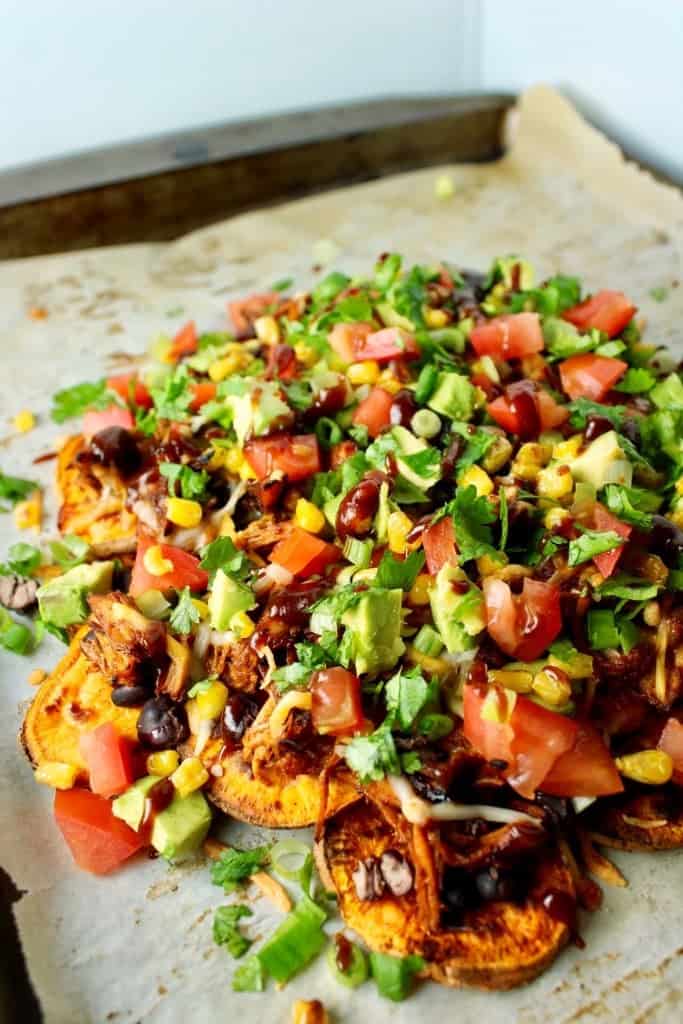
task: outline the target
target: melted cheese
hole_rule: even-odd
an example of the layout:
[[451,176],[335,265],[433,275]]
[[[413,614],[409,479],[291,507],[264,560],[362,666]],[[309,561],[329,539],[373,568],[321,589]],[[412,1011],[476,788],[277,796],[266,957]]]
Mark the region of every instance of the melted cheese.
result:
[[527,814],[510,809],[491,805],[473,804],[461,804],[447,800],[433,805],[418,796],[406,778],[399,776],[389,776],[388,780],[400,803],[402,813],[407,820],[414,824],[423,825],[430,821],[462,821],[477,818],[503,824],[510,824],[524,822],[541,827],[540,821]]

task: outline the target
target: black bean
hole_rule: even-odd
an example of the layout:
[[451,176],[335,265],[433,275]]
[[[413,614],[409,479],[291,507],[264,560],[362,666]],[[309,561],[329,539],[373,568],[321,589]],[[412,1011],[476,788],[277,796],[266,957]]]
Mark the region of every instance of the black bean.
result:
[[142,744],[153,749],[161,749],[176,746],[188,737],[189,732],[184,710],[181,705],[176,704],[167,696],[163,694],[146,701],[142,708],[137,725],[138,738]]
[[649,541],[649,552],[659,555],[666,564],[671,567],[676,567],[683,552],[683,531],[675,523],[663,516],[657,514],[652,516],[652,524]]
[[414,397],[413,392],[407,389],[401,389],[394,396],[390,409],[390,422],[394,425],[409,427],[413,416],[417,410],[418,407]]
[[587,444],[600,436],[614,429],[612,422],[606,417],[599,415],[590,415],[587,417],[584,437]]
[[104,465],[114,464],[122,475],[127,476],[131,475],[139,469],[142,461],[141,451],[135,438],[130,431],[118,426],[111,426],[100,431],[93,436],[90,442],[90,448],[93,456]]
[[143,705],[150,697],[150,693],[147,687],[140,685],[124,685],[113,687],[111,694],[111,699],[113,704],[119,707],[131,707]]

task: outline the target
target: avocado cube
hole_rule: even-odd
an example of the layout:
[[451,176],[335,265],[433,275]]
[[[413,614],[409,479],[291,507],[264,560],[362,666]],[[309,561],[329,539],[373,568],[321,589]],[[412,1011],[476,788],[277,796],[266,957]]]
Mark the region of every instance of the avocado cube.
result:
[[427,404],[434,411],[452,420],[467,421],[471,419],[474,411],[477,391],[466,376],[457,373],[449,372],[443,372],[438,375],[437,385]]
[[404,652],[405,646],[400,636],[401,624],[402,591],[398,589],[387,590],[371,589],[364,593],[357,605],[345,612],[342,621],[351,635],[352,658],[357,674],[368,673],[375,674],[392,668]]

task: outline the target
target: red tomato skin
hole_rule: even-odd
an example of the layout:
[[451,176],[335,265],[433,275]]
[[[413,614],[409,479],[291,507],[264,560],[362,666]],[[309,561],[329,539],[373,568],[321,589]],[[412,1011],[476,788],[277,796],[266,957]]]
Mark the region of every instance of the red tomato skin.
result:
[[338,667],[313,672],[310,685],[312,696],[312,718],[314,726],[319,732],[336,735],[347,735],[360,729],[364,721],[362,708],[360,684],[358,677],[348,670]]
[[557,403],[551,394],[541,387],[536,394],[536,402],[541,424],[541,430],[544,431],[555,429],[564,423],[569,416],[569,410],[565,407]]
[[542,431],[554,429],[564,423],[569,415],[569,410],[558,404],[552,396],[546,390],[539,388],[533,394],[533,401],[535,405],[538,421],[538,430],[532,429],[529,433],[525,430],[519,414],[507,394],[500,396],[487,405],[487,411],[496,422],[500,426],[507,432],[522,436],[534,436]]
[[339,560],[340,554],[336,546],[323,541],[299,527],[295,527],[288,537],[276,544],[269,559],[299,577],[304,577],[323,572],[327,566]]
[[508,762],[512,760],[511,744],[513,736],[512,729],[509,724],[485,721],[481,716],[482,707],[490,687],[467,683],[464,688],[463,700],[464,708],[464,735],[476,750],[488,760],[502,760]]
[[578,730],[577,723],[568,717],[541,707],[527,698],[518,695],[510,721],[513,732],[512,748],[513,762],[504,774],[509,784],[525,798],[531,799],[557,759],[574,747]]
[[191,383],[191,389],[193,396],[191,401],[189,407],[192,412],[198,412],[204,404],[216,398],[217,386],[214,382],[208,381],[202,381]]
[[152,398],[148,390],[136,373],[130,373],[117,375],[107,378],[106,384],[109,389],[115,391],[125,402],[130,402],[132,393],[132,399],[135,405],[147,409],[151,408],[153,404]]
[[573,400],[583,397],[598,402],[602,401],[628,368],[628,364],[623,360],[587,353],[573,356],[559,364],[560,379],[564,392]]
[[173,339],[169,351],[169,359],[175,362],[179,361],[182,357],[194,354],[197,350],[198,346],[198,337],[195,323],[192,319],[182,327],[177,333]]
[[500,427],[507,432],[513,434],[518,434],[520,430],[520,426],[518,417],[505,396],[500,396],[493,401],[487,404],[487,410],[489,414]]
[[520,639],[516,603],[509,585],[505,581],[492,577],[488,577],[483,580],[483,590],[485,601],[487,624],[487,629],[498,646],[506,653],[513,657]]
[[515,358],[522,358],[542,351],[545,346],[538,313],[525,312],[496,317],[483,324],[477,326],[470,332],[470,342],[479,356],[488,355],[504,360]]
[[370,437],[376,438],[386,426],[390,425],[390,412],[394,396],[380,387],[374,387],[367,397],[357,407],[353,416],[353,424],[367,426]]
[[488,632],[499,647],[506,653],[519,660],[533,661],[548,647],[561,631],[562,626],[559,589],[550,584],[525,578],[521,594],[513,595],[508,584],[501,580],[489,577],[484,580],[483,586],[486,608]]
[[54,810],[55,819],[77,865],[83,870],[96,874],[108,874],[144,846],[142,839],[122,821],[113,815],[110,801],[85,789],[55,791]]
[[444,564],[457,565],[457,555],[455,543],[455,535],[453,521],[450,516],[445,516],[436,523],[429,526],[422,535],[422,540],[428,572],[432,575],[436,575]]
[[250,440],[244,445],[244,455],[260,481],[265,480],[277,469],[283,472],[291,482],[305,479],[321,469],[320,451],[315,434],[288,435],[284,434]]
[[83,417],[82,432],[87,437],[91,437],[100,431],[109,427],[118,426],[131,431],[135,429],[135,421],[129,409],[113,404],[106,409],[99,411],[93,410],[86,412]]
[[350,323],[336,323],[328,335],[329,344],[344,363],[350,364],[357,360],[357,350],[362,347],[367,337],[373,332],[374,328],[370,323],[359,321]]
[[[613,531],[626,540],[630,537],[632,530],[631,526],[622,522],[614,516],[600,503],[596,502],[593,512],[594,529],[601,531]],[[612,575],[622,555],[624,549],[623,545],[610,551],[594,556],[593,561],[602,576],[606,579]]]
[[420,356],[420,350],[414,336],[407,331],[397,327],[386,327],[368,334],[365,339],[355,345],[355,357],[356,361],[373,360],[379,363],[384,363],[396,358],[412,359]]
[[144,565],[144,556],[148,548],[157,543],[155,539],[146,535],[139,535],[129,591],[130,596],[135,597],[151,589],[167,590],[171,588],[182,589],[185,585],[198,592],[207,590],[209,577],[205,571],[199,568],[199,558],[177,547],[167,544],[160,544],[163,556],[173,562],[174,570],[158,577],[148,573]]
[[540,788],[551,795],[564,797],[603,796],[622,792],[624,787],[613,758],[595,726],[585,721],[578,721],[577,726],[577,734],[573,747],[557,759],[543,781]]
[[562,315],[564,319],[572,323],[580,330],[586,331],[595,328],[605,333],[611,338],[620,334],[630,321],[637,309],[623,293],[618,291],[602,290],[583,302],[565,311]]
[[126,738],[120,736],[111,723],[104,723],[94,730],[82,734],[80,738],[80,749],[88,767],[90,788],[92,792],[105,797],[117,796],[126,790],[134,780],[134,772],[132,746]]
[[674,774],[673,779],[678,785],[683,784],[683,725],[675,717],[670,717],[666,723],[658,741],[657,748],[670,755],[674,763]]
[[252,331],[253,322],[264,313],[267,308],[278,304],[280,300],[279,292],[268,292],[266,293],[256,293],[228,303],[228,310],[238,337],[248,337]]

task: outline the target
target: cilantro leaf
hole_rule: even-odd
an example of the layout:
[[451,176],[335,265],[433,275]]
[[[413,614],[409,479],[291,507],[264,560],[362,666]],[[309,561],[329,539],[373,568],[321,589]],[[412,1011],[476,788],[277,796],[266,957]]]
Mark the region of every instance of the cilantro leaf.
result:
[[186,366],[181,364],[160,383],[150,388],[156,411],[159,418],[173,421],[187,419],[189,415],[189,408],[192,398],[188,370]]
[[429,686],[418,666],[404,673],[401,669],[393,676],[388,681],[385,688],[385,698],[388,712],[392,718],[403,731],[409,731],[425,704],[429,695]]
[[585,428],[588,417],[592,415],[608,419],[612,424],[615,430],[619,431],[622,427],[627,410],[625,406],[607,406],[581,397],[569,403],[568,407],[571,412],[570,425],[576,429],[581,430]]
[[585,529],[579,537],[569,542],[568,553],[568,566],[573,567],[589,561],[596,556],[619,547],[625,543],[625,539],[612,531],[598,531]]
[[402,463],[404,463],[418,476],[430,482],[430,487],[440,475],[441,454],[434,446],[429,446],[424,449],[410,454],[403,453],[400,457]]
[[84,382],[59,391],[53,396],[53,406],[51,412],[52,419],[58,423],[62,423],[69,419],[79,416],[89,409],[102,409],[119,402],[118,397],[108,390],[105,378],[94,382]]
[[168,482],[169,495],[177,495],[177,487],[179,484],[182,499],[201,501],[205,499],[207,487],[210,480],[208,472],[204,470],[198,471],[193,470],[188,466],[179,463],[163,462],[159,464],[159,472]]
[[389,550],[385,551],[379,564],[373,585],[389,589],[400,588],[406,591],[410,590],[425,562],[425,556],[423,550],[419,549],[410,553],[403,560],[396,558]]
[[0,471],[0,499],[8,501],[13,505],[26,499],[34,490],[38,489],[39,485],[32,481],[25,479],[7,475]]
[[497,436],[495,432],[481,428],[475,428],[470,424],[460,421],[452,421],[451,426],[452,431],[462,437],[466,442],[465,448],[455,464],[455,475],[460,476],[462,472],[474,464],[480,462],[489,449],[494,443]]
[[628,574],[620,573],[601,584],[598,589],[600,597],[614,597],[622,600],[647,601],[654,599],[657,595],[659,589],[658,585]]
[[491,524],[496,520],[497,516],[486,496],[479,496],[473,484],[463,488],[457,488],[455,497],[447,506],[448,512],[453,516],[456,540],[461,562],[466,562],[480,557],[485,554],[495,554]]
[[503,487],[499,492],[499,507],[498,511],[501,528],[500,533],[499,550],[504,552],[507,543],[509,530],[509,517],[507,496]]
[[656,511],[661,503],[661,498],[658,494],[641,488],[624,486],[617,484],[607,484],[603,491],[602,498],[610,511],[623,521],[644,530],[649,530],[652,525],[652,513]]
[[8,550],[8,560],[6,564],[0,566],[0,575],[16,574],[29,577],[39,567],[42,561],[42,553],[37,547],[23,542],[19,542],[10,546]]
[[245,581],[250,574],[252,566],[248,556],[242,551],[237,549],[231,537],[224,536],[218,538],[202,548],[200,567],[210,573],[211,579],[220,568],[228,575],[241,582]]
[[404,773],[410,775],[421,771],[423,766],[422,761],[419,755],[416,751],[409,751],[400,755],[401,767]]
[[53,557],[56,563],[65,569],[69,569],[81,564],[86,560],[90,550],[90,545],[82,538],[72,534],[68,534],[63,536],[60,541],[54,541],[50,543],[50,549]]
[[261,869],[267,861],[270,853],[270,846],[266,845],[246,850],[241,850],[231,847],[222,852],[219,860],[211,866],[211,879],[212,883],[223,888],[226,893],[234,891],[240,883],[244,882],[250,877]]
[[193,602],[189,586],[186,586],[179,594],[178,602],[171,612],[169,619],[169,625],[174,632],[183,635],[188,635],[191,631],[193,626],[201,621],[201,616],[199,611]]
[[228,952],[235,958],[239,958],[245,954],[251,945],[251,940],[247,939],[238,928],[239,919],[252,916],[252,912],[247,906],[239,905],[223,906],[216,909],[213,924],[213,938],[216,945],[225,946]]
[[344,748],[344,758],[351,769],[358,775],[361,782],[379,781],[384,778],[386,774],[395,774],[400,773],[400,763],[391,732],[389,721],[386,721],[368,736],[358,736],[349,741]]
[[640,394],[650,391],[654,386],[656,382],[656,378],[647,368],[629,368],[624,375],[620,382],[614,386],[614,390],[627,394]]
[[288,290],[293,285],[294,281],[290,276],[286,278],[280,279],[271,286],[270,291],[275,292],[283,292]]
[[276,669],[272,675],[272,679],[277,685],[279,692],[283,693],[292,688],[302,688],[308,685],[313,670],[299,662],[295,662]]
[[362,592],[356,590],[351,586],[347,586],[331,593],[321,598],[312,605],[310,610],[312,614],[310,625],[312,632],[322,635],[326,632],[336,632],[338,624],[346,611],[356,605],[361,600]]
[[13,653],[23,655],[31,653],[35,645],[35,638],[30,628],[20,622],[16,622],[4,608],[0,607],[0,646]]

